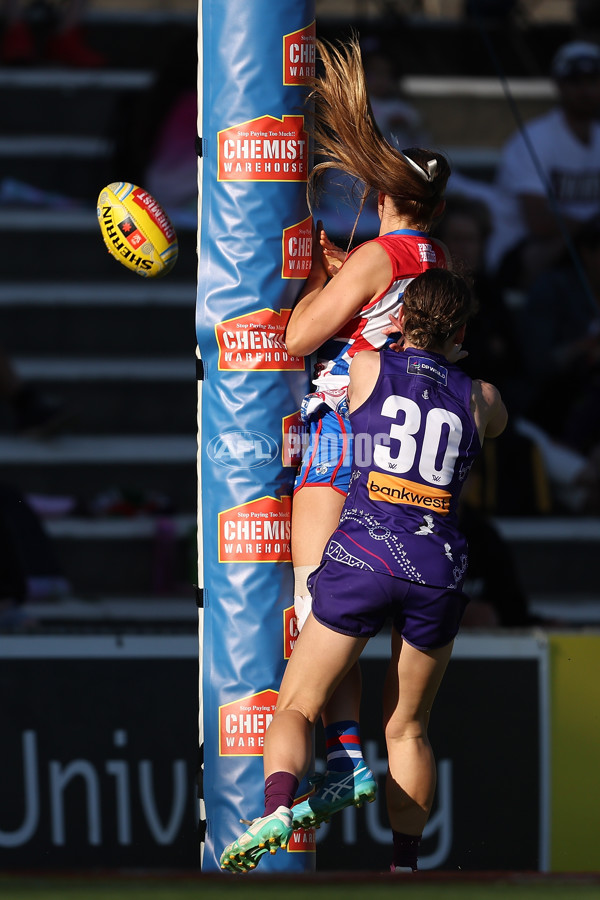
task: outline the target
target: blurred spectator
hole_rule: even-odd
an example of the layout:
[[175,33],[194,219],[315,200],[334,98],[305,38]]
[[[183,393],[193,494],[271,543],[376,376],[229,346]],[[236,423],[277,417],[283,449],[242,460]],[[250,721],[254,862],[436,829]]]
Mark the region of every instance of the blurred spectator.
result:
[[161,202],[177,221],[177,213],[188,212],[196,216],[198,200],[198,159],[195,147],[197,128],[197,92],[195,87],[182,88],[169,110],[156,137],[153,153],[146,170],[144,186],[153,196],[161,198]]
[[0,538],[2,549],[0,556],[0,633],[29,630],[37,625],[27,609],[28,601],[46,601],[70,595],[71,587],[56,554],[54,546],[35,510],[26,497],[13,487],[0,482]]
[[528,437],[539,449],[547,472],[554,504],[560,511],[582,513],[600,513],[600,216],[575,237],[574,251],[579,263],[577,267],[571,254],[565,254],[561,263],[538,276],[533,283],[516,320],[525,366],[522,418],[514,420],[519,435]]
[[400,85],[400,73],[391,58],[382,52],[372,49],[363,51],[363,60],[370,102],[377,123],[382,133],[388,141],[401,149],[415,146],[419,147],[427,146],[428,142],[423,126],[420,114],[412,104],[402,97]]
[[464,11],[467,18],[476,18],[502,20],[510,17],[515,10],[518,4],[518,0],[464,0]]
[[445,211],[433,234],[447,246],[450,255],[452,267],[471,279],[479,310],[469,323],[465,344],[469,355],[459,364],[467,373],[497,385],[501,391],[509,411],[509,422],[501,440],[485,446],[478,468],[478,492],[472,491],[471,507],[478,507],[480,514],[527,515],[543,514],[550,511],[550,494],[543,460],[534,441],[515,430],[514,422],[521,409],[525,380],[525,368],[512,314],[505,304],[503,294],[494,280],[486,272],[483,265],[487,240],[491,229],[489,210],[485,203],[466,197],[452,196],[447,199]]
[[23,381],[16,372],[7,355],[0,349],[0,399],[11,409],[14,431],[24,436],[40,438],[49,436],[61,427],[70,417],[62,402],[48,397],[32,385]]
[[85,68],[106,65],[106,58],[87,43],[81,23],[87,0],[67,0],[63,4],[49,0],[32,0],[28,4],[17,0],[2,0],[4,28],[0,45],[0,61],[5,64],[14,65],[50,62]]
[[590,34],[598,35],[600,31],[600,5],[597,0],[575,0],[575,17],[578,29],[582,35],[587,35],[589,40]]
[[595,452],[600,443],[600,216],[579,233],[575,241],[575,248],[589,287],[586,291],[570,258],[566,257],[563,263],[541,274],[532,285],[522,312],[520,330],[531,393],[526,412],[527,418],[545,430],[550,436],[586,457]]
[[178,28],[165,34],[161,64],[152,87],[132,103],[128,95],[122,98],[116,130],[115,177],[127,179],[144,187],[162,204],[175,224],[193,225],[197,220],[198,190],[198,158],[196,150],[197,120],[197,89],[198,65],[196,32]]
[[462,368],[474,377],[480,377],[498,386],[512,415],[516,412],[522,388],[523,364],[520,345],[516,336],[512,316],[504,301],[503,295],[497,284],[484,270],[485,247],[492,227],[488,206],[482,201],[451,195],[447,200],[444,214],[433,232],[448,248],[454,268],[470,277],[479,308],[469,325],[465,347],[470,354],[461,364]]
[[[470,601],[465,611],[460,629],[501,627],[510,628],[522,628],[537,625],[555,625],[559,623],[532,614],[529,610],[528,598],[522,583],[510,544],[504,539],[492,520],[479,509],[461,497],[459,516],[460,527],[467,539],[469,547],[469,564],[464,589]],[[501,571],[502,577],[497,576]]]
[[571,42],[560,48],[552,62],[552,74],[558,90],[559,102],[551,111],[527,124],[524,135],[519,131],[504,145],[496,179],[497,195],[494,228],[488,247],[487,264],[505,284],[520,290],[526,288],[541,270],[557,261],[565,249],[564,229],[574,236],[600,210],[600,47],[588,42]]

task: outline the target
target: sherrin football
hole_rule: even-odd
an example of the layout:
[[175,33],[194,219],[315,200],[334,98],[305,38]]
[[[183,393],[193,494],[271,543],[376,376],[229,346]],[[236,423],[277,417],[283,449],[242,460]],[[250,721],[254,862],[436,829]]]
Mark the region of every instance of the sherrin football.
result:
[[173,268],[178,256],[178,242],[175,230],[167,214],[158,202],[145,190],[131,183],[117,181],[102,189],[98,197],[97,216],[104,241],[111,255],[130,270],[143,277],[153,278],[164,276]]

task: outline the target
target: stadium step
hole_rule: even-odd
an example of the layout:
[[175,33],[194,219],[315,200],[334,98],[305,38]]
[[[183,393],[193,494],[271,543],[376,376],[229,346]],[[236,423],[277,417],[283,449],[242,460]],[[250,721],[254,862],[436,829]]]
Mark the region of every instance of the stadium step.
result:
[[[89,632],[100,633],[104,630],[111,632],[133,631],[146,632],[150,631],[196,633],[198,625],[196,594],[192,582],[176,592],[165,592],[151,588],[144,593],[133,594],[113,593],[109,594],[77,595],[53,599],[34,600],[27,603],[26,610],[35,627],[45,633],[60,632]],[[600,607],[596,596],[568,598],[561,601],[541,595],[530,597],[530,613],[558,623],[554,626],[563,633],[565,629],[579,631],[583,628],[596,628],[600,626]]]
[[[151,356],[157,359],[179,356],[193,359],[196,345],[195,323],[196,283],[188,280],[176,281],[172,272],[167,280],[147,281],[132,274],[125,281],[120,271],[120,280],[108,281],[102,276],[91,282],[92,269],[86,273],[85,280],[4,281],[0,286],[0,307],[2,318],[3,346],[16,356],[48,358],[49,354],[80,359],[102,355],[136,359]],[[121,269],[116,261],[109,259],[111,266]],[[104,257],[102,244],[99,257]],[[69,275],[68,269],[61,274]],[[98,231],[97,240],[102,240]]]
[[[167,435],[161,433],[152,435],[127,434],[117,435],[59,435],[51,440],[39,441],[21,437],[5,436],[0,439],[0,466],[5,480],[18,487],[23,493],[53,496],[74,496],[79,503],[87,507],[98,496],[113,488],[135,493],[156,493],[165,497],[173,508],[182,512],[191,512],[197,506],[196,473],[197,442],[194,435]],[[160,411],[157,409],[157,426],[160,426]]]
[[[28,604],[31,613],[42,625],[57,626],[59,622],[70,622],[70,627],[100,627],[109,622],[144,623],[143,607],[149,603],[148,627],[161,627],[168,620],[178,619],[182,627],[196,627],[195,608],[191,595],[196,582],[196,513],[151,515],[133,511],[135,497],[131,498],[132,512],[125,512],[125,496],[120,514],[108,516],[88,510],[86,514],[47,517],[44,526],[55,546],[57,553],[73,586],[73,594]],[[600,625],[600,599],[595,571],[590,562],[598,552],[600,541],[600,520],[576,517],[572,519],[496,518],[494,523],[511,548],[530,612],[563,628],[586,628]],[[110,494],[104,493],[103,503],[111,502]]]
[[189,587],[184,594],[155,593],[151,591],[138,595],[119,594],[88,596],[74,596],[58,600],[32,601],[27,604],[26,611],[28,620],[27,630],[48,633],[123,633],[181,633],[196,634],[198,626],[198,616],[195,591]]
[[582,595],[586,598],[595,596],[600,608],[600,589],[596,567],[592,562],[600,550],[600,516],[567,518],[559,517],[535,518],[497,518],[496,523],[500,533],[511,545],[526,594],[543,594],[547,600],[553,596],[557,602],[567,602],[572,598]]
[[[122,282],[125,269],[107,252],[97,221],[96,207],[97,193],[105,184],[98,180],[98,188],[85,208],[62,210],[35,207],[6,209],[0,210],[0,238],[3,248],[3,274],[5,280],[20,281],[25,275],[28,280],[86,282],[93,278],[99,284]],[[174,220],[178,235],[179,257],[169,276],[169,286],[192,280],[195,284],[197,276],[197,223],[182,223]]]
[[[195,378],[195,360],[191,352],[188,357],[141,359],[124,358],[13,358],[15,370],[26,383],[42,386],[44,395],[50,398],[59,398],[68,420],[69,433],[75,435],[107,435],[118,433],[154,434],[159,426],[163,434],[195,434],[196,428],[197,384]],[[0,407],[0,430],[10,430],[11,417],[7,409]]]
[[[195,39],[197,4],[182,0],[168,6],[148,0],[100,0],[86,20],[91,44],[109,56],[109,66],[98,71],[39,66],[0,70],[4,125],[0,137],[0,238],[3,248],[3,276],[0,292],[3,345],[24,378],[61,397],[79,413],[55,439],[41,442],[14,436],[6,410],[0,414],[0,463],[6,480],[47,507],[62,500],[73,504],[69,515],[46,515],[43,521],[71,583],[72,597],[29,604],[44,628],[148,627],[195,628],[196,608],[190,590],[195,578],[196,452],[195,316],[197,267],[196,221],[174,219],[180,242],[180,258],[167,280],[150,282],[129,274],[106,252],[98,227],[95,206],[98,192],[107,182],[137,178],[136,137],[124,148],[120,132],[154,84],[171,46],[185,34]],[[501,141],[513,127],[504,97],[479,34],[471,27],[404,17],[368,22],[357,17],[358,29],[382,38],[382,49],[402,50],[404,95],[419,109],[432,138],[463,173],[489,180]],[[575,528],[569,520],[556,525],[555,537],[545,532],[543,519],[501,523],[515,551],[530,601],[542,608],[568,602],[572,610],[580,598],[584,617],[592,617],[597,589],[588,570],[599,538],[590,536],[589,522],[581,522],[578,538],[561,540],[559,534]],[[565,36],[565,28],[545,27],[527,32],[529,58],[496,31],[493,37],[512,92],[525,118],[547,107],[553,98],[546,78],[549,58]],[[317,23],[323,37],[338,37],[347,5],[317,0]],[[105,514],[118,497],[131,501],[130,514]],[[140,512],[140,505],[153,500],[164,504],[155,515]]]
[[[114,515],[93,515],[93,510],[86,516],[77,515],[45,520],[45,529],[52,541],[72,585],[73,596],[63,597],[67,605],[62,610],[58,597],[47,611],[49,615],[65,617],[82,611],[81,604],[91,602],[90,615],[97,615],[97,602],[102,598],[106,606],[115,597],[111,605],[118,608],[119,598],[190,597],[197,579],[196,514],[145,513],[136,507],[136,497],[132,495],[111,496],[107,493],[97,499],[105,504],[113,503]],[[99,560],[110,561],[110,565],[98,565]],[[78,601],[77,609],[71,605],[74,598]],[[150,504],[154,498],[147,496],[145,501]],[[120,514],[116,503],[120,498]],[[131,615],[128,608],[124,614]]]
[[[43,68],[26,69],[0,69],[0,89],[5,96],[6,111],[12,130],[0,137],[0,159],[2,163],[3,192],[23,200],[28,196],[23,184],[57,195],[64,201],[95,202],[98,192],[105,184],[128,177],[117,172],[119,140],[127,125],[128,113],[152,86],[155,75],[151,70],[78,70]],[[135,160],[130,160],[129,171],[135,170]]]

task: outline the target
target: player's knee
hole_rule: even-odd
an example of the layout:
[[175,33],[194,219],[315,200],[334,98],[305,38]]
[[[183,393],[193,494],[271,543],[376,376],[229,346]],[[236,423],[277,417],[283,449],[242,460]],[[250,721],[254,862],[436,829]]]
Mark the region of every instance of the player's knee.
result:
[[298,717],[305,720],[312,728],[320,717],[320,710],[314,709],[311,705],[296,698],[290,698],[288,699],[279,697],[275,711],[275,716],[281,717],[285,715]]
[[427,729],[425,721],[417,719],[396,719],[392,718],[387,723],[385,727],[385,735],[386,745],[413,740],[427,740]]

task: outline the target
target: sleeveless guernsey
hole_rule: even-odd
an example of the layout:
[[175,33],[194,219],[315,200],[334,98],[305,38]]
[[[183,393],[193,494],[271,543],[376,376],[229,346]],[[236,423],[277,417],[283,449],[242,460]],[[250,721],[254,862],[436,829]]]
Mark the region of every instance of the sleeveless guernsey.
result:
[[467,543],[458,528],[458,498],[466,477],[482,447],[470,407],[472,379],[439,354],[413,348],[398,352],[382,350],[380,373],[372,394],[350,417],[353,436],[353,461],[349,489],[338,527],[327,545],[324,556],[350,566],[391,575],[414,582],[447,588],[460,588],[467,568]]

